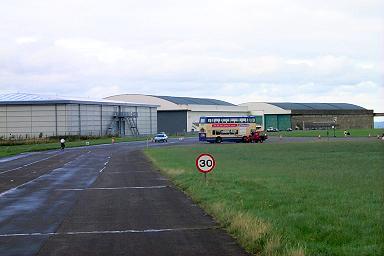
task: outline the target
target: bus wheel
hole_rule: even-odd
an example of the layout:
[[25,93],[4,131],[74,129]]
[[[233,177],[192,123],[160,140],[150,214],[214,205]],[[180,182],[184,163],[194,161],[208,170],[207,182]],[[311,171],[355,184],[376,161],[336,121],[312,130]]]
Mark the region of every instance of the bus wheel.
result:
[[216,143],[221,143],[222,142],[222,138],[220,137],[216,137]]
[[248,141],[247,137],[245,136],[242,137],[242,142],[245,143],[249,142]]

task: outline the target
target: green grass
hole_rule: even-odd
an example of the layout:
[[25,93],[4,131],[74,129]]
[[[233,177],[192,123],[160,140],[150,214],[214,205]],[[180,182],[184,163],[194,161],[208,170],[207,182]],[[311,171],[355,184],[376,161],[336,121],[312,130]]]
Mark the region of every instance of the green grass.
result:
[[[59,149],[60,145],[59,141],[54,143],[45,143],[29,144],[21,145],[3,146],[5,145],[0,146],[0,157],[10,156],[22,153],[29,152],[48,150],[55,149]],[[69,141],[65,143],[67,147],[75,147],[86,146],[86,142],[89,142],[89,145],[107,144],[111,144],[111,138],[107,137],[108,138],[100,138],[85,140],[81,140]],[[146,137],[126,137],[120,138],[118,137],[114,139],[116,143],[123,142],[135,141],[140,140],[146,140]]]
[[[261,255],[383,255],[383,234],[384,143],[375,140],[371,142],[324,142],[277,144],[209,144],[168,148],[152,148],[146,151],[149,157],[183,190],[211,214],[250,252]],[[208,175],[208,184],[204,184],[203,175],[197,172],[194,162],[199,153],[213,153],[218,165],[213,172]]]
[[[305,131],[299,130],[295,130],[290,132],[285,131],[275,132],[269,132],[268,135],[271,136],[279,136],[281,135],[285,137],[316,137],[320,135],[322,136],[320,137],[327,137],[327,131],[325,130],[311,130]],[[369,137],[370,134],[372,137],[376,137],[377,135],[381,135],[384,133],[384,129],[351,129],[347,131],[349,131],[351,135],[349,136],[354,137]],[[336,137],[344,137],[344,130],[335,130],[335,133]],[[333,138],[334,134],[334,133],[332,129],[328,131],[328,135]]]

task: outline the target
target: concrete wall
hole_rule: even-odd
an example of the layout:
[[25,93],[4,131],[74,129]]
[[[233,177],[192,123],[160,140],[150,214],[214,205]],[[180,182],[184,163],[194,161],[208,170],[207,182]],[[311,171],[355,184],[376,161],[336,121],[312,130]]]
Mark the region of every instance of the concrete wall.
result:
[[[119,106],[95,104],[49,104],[45,105],[0,105],[0,137],[8,138],[12,136],[25,138],[32,137],[38,137],[40,133],[44,136],[76,135],[99,136],[106,135],[113,119],[113,113],[119,111]],[[140,135],[154,134],[157,130],[157,110],[155,107],[135,106],[121,106],[121,112],[138,112],[137,125]],[[129,136],[133,134],[127,125],[124,133]]]
[[162,99],[154,96],[137,94],[120,94],[122,95],[117,95],[106,97],[105,99],[117,101],[120,101],[132,103],[142,103],[155,105],[159,105],[158,110],[181,110],[186,109],[186,105],[178,105],[167,100]]
[[238,104],[240,105],[238,106],[247,107],[250,112],[258,115],[263,114],[291,114],[291,110],[286,110],[271,104],[262,102],[249,102],[248,103]]

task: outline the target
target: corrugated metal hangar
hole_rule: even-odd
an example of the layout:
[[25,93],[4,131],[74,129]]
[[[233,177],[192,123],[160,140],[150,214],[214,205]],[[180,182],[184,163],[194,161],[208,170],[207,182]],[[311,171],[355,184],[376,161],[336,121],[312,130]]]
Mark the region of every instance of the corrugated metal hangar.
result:
[[201,98],[181,97],[161,96],[134,94],[123,94],[107,97],[106,99],[111,100],[115,100],[127,102],[144,102],[150,104],[161,105],[158,109],[158,131],[161,132],[172,133],[170,134],[178,133],[196,131],[197,127],[193,123],[198,123],[201,116],[219,116],[242,115],[248,115],[248,107],[238,106],[221,100]]
[[160,96],[136,94],[126,94],[111,96],[101,100],[67,98],[32,94],[13,93],[0,95],[0,138],[50,136],[75,135],[98,136],[109,135],[126,136],[149,135],[158,132],[165,132],[171,134],[196,131],[200,116],[230,116],[255,115],[265,129],[272,127],[284,130],[288,128],[297,129],[327,129],[334,125],[338,129],[365,128],[373,128],[373,110],[368,110],[356,105],[344,103],[278,103],[252,102],[236,105],[224,101],[213,99],[185,97]]
[[0,95],[0,137],[6,138],[15,137],[21,137],[26,138],[30,137],[47,136],[79,135],[92,136],[115,135],[121,136],[132,135],[147,135],[157,133],[157,105],[153,104],[131,103],[106,100],[76,99],[32,94],[16,93]]
[[240,104],[240,106],[248,107],[251,114],[258,114],[264,116],[264,125],[265,129],[269,127],[277,128],[280,130],[284,130],[288,128],[297,129],[325,129],[334,125],[338,129],[369,128],[373,128],[373,110],[368,110],[362,107],[356,105],[345,103],[276,103],[254,102],[250,102],[248,103]]

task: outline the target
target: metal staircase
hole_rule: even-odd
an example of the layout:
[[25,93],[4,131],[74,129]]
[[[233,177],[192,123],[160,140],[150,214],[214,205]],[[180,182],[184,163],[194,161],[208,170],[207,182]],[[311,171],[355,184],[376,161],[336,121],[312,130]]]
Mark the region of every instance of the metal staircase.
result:
[[131,112],[136,114],[132,115],[129,115],[125,117],[126,122],[128,125],[130,129],[133,136],[138,136],[139,134],[139,132],[137,126],[137,112]]
[[114,112],[113,114],[113,118],[109,127],[108,130],[109,135],[120,136],[125,136],[125,130],[126,126],[128,126],[131,132],[132,136],[139,136],[139,132],[137,126],[137,119],[138,115],[137,112]]

